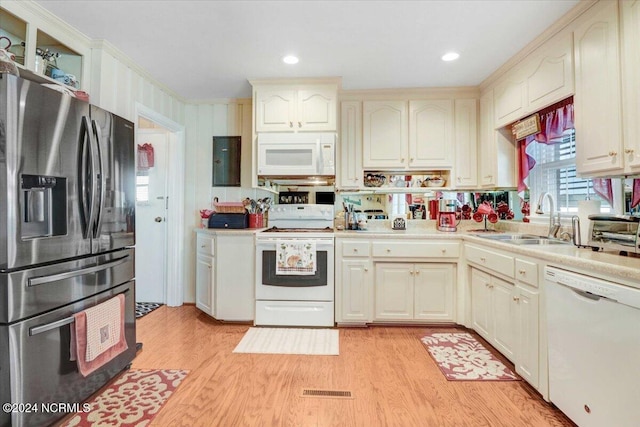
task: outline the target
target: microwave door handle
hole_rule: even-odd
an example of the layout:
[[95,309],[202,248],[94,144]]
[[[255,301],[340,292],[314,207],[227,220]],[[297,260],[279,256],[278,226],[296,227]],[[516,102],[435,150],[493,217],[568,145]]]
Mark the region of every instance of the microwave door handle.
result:
[[93,132],[95,136],[95,142],[97,157],[98,174],[96,176],[96,182],[99,175],[99,181],[98,183],[100,187],[99,194],[99,199],[97,204],[96,227],[95,226],[93,237],[97,238],[100,234],[103,219],[103,215],[105,195],[105,181],[103,165],[103,158],[100,145],[99,130],[99,126],[96,120],[92,120]]

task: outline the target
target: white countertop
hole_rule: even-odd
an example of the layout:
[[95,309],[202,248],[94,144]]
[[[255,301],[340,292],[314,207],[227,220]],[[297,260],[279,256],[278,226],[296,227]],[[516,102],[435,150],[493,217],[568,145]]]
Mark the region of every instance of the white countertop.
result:
[[252,235],[262,231],[266,230],[266,228],[257,228],[235,229],[209,228],[195,228],[194,231],[199,234],[220,235],[230,236],[231,235]]
[[640,288],[640,257],[626,256],[621,256],[615,253],[601,252],[595,252],[589,248],[579,248],[571,244],[561,245],[517,245],[479,237],[479,233],[461,231],[455,232],[441,232],[431,228],[415,228],[404,230],[376,229],[361,231],[336,231],[335,236],[339,238],[384,239],[426,239],[443,240],[456,239],[521,255],[540,259],[560,268],[572,268],[581,270],[585,273],[592,272],[598,275],[604,275],[622,279],[628,285]]

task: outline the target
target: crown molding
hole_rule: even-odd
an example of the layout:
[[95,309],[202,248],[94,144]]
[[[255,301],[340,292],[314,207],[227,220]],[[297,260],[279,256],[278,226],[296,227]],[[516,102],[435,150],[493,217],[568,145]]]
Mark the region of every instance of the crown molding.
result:
[[569,27],[572,22],[593,6],[600,1],[618,1],[616,0],[582,0],[577,5],[560,18],[517,53],[510,58],[483,81],[479,85],[481,92],[485,92],[489,88],[506,73],[512,69],[529,55],[552,37]]

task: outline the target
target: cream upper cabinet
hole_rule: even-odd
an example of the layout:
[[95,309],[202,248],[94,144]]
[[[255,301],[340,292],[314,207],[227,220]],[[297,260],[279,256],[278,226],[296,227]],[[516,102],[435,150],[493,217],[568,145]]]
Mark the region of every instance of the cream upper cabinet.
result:
[[459,188],[475,188],[478,183],[477,177],[478,173],[477,144],[477,107],[478,101],[475,99],[456,99],[454,105],[455,135],[454,133],[456,155],[455,158],[454,181],[452,186]]
[[527,114],[526,105],[526,80],[523,72],[520,67],[513,72],[508,73],[494,88],[494,95],[495,127],[502,127],[523,117]]
[[496,176],[495,172],[497,157],[494,139],[495,130],[494,125],[494,108],[493,91],[489,90],[480,97],[480,123],[479,162],[478,166],[479,172],[479,184],[482,186],[496,186]]
[[632,174],[637,174],[640,168],[640,78],[640,0],[628,0],[621,2],[623,61],[623,105],[624,151],[625,172]]
[[408,157],[408,105],[406,101],[363,101],[363,168],[368,169],[402,169],[406,167],[406,161]]
[[339,165],[338,188],[342,189],[353,188],[360,188],[363,184],[362,147],[362,103],[359,101],[346,101],[341,103],[340,139],[339,140],[340,150]]
[[479,180],[478,184],[482,187],[514,187],[517,185],[516,178],[516,144],[511,133],[505,128],[495,129],[493,117],[494,110],[493,106],[494,100],[492,90],[488,90],[480,97],[480,140],[478,148],[479,154],[478,172]]
[[494,88],[495,106],[495,128],[502,127],[572,95],[574,91],[573,66],[573,40],[571,31],[563,31],[550,39],[531,53],[520,63],[501,78]]
[[455,153],[453,141],[453,100],[448,99],[444,100],[409,100],[409,157],[407,166],[411,168],[452,168]]
[[528,113],[532,113],[570,96],[574,93],[573,41],[572,33],[568,31],[563,31],[552,38],[526,58],[525,74],[527,107]]
[[623,171],[623,145],[621,119],[621,88],[618,25],[618,1],[603,1],[596,4],[577,19],[574,31],[575,81],[574,111],[577,147],[576,148],[576,162],[578,174],[587,175],[602,173],[610,174]]
[[290,85],[276,86],[268,85],[262,86],[258,84],[254,86],[255,114],[255,132],[297,132],[312,131],[316,132],[337,131],[337,86],[333,84],[321,85]]
[[452,167],[454,158],[453,99],[439,100],[381,101],[363,101],[363,169],[393,169],[398,170],[411,169],[415,170],[438,169],[448,169]]

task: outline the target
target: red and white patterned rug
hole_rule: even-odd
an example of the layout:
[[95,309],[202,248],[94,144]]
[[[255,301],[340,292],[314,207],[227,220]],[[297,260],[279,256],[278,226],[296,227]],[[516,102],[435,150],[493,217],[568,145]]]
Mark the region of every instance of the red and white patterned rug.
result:
[[162,407],[187,375],[189,371],[181,370],[129,370],[94,398],[86,402],[88,411],[78,413],[63,423],[60,427],[80,426],[84,427],[95,426],[116,426],[120,427],[147,426],[158,413]]
[[501,381],[519,380],[519,377],[500,361],[496,358],[479,342],[470,333],[433,333],[420,339],[440,369],[448,380],[496,380]]

